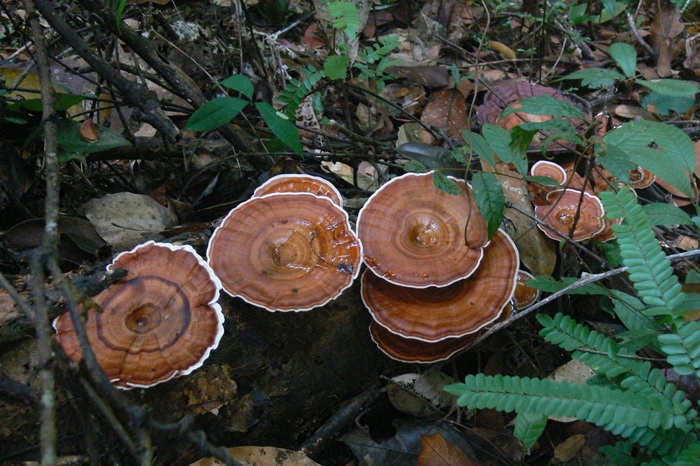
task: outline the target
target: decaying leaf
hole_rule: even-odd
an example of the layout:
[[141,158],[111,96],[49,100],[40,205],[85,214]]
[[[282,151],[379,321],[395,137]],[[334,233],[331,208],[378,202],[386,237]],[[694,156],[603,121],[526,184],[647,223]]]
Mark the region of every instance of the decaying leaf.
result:
[[454,429],[447,423],[426,420],[394,419],[392,425],[395,429],[395,434],[389,439],[376,440],[371,437],[367,430],[358,428],[343,436],[341,440],[348,445],[358,459],[360,464],[369,465],[393,465],[416,464],[416,460],[424,446],[423,439],[427,436],[438,434],[468,457],[476,458],[474,451],[469,440],[461,433]]
[[679,54],[683,47],[678,37],[684,30],[684,26],[681,20],[681,14],[671,3],[667,3],[659,7],[652,24],[650,28],[651,36],[651,44],[658,56],[657,63],[657,71],[660,77],[668,77],[672,75],[671,66],[671,61]]
[[554,450],[554,458],[560,462],[565,463],[570,461],[576,457],[576,456],[586,444],[586,437],[582,434],[575,434],[567,439],[556,447]]
[[506,164],[500,163],[495,167],[485,163],[482,169],[494,172],[501,183],[506,200],[515,208],[507,208],[504,214],[507,220],[504,224],[504,228],[515,242],[520,253],[521,262],[535,275],[542,275],[549,276],[553,273],[556,262],[555,243],[547,238],[537,227],[526,181],[521,178],[516,172],[510,170]]
[[[254,465],[277,466],[313,466],[318,464],[301,453],[294,451],[275,447],[257,446],[242,446],[228,449],[229,454],[236,460],[245,465],[254,466]],[[222,461],[212,457],[202,459],[189,466],[217,466],[226,464]]]
[[144,241],[147,235],[159,232],[174,226],[176,220],[171,217],[169,210],[148,196],[125,192],[110,194],[98,199],[94,199],[85,204],[85,214],[102,238],[108,243],[116,248],[128,248]]
[[[575,384],[585,384],[587,380],[594,376],[595,372],[586,364],[576,359],[572,359],[572,360],[556,369],[549,375],[548,379],[560,382],[567,382]],[[578,418],[572,417],[561,417],[551,416],[549,419],[560,422],[573,422],[579,419]]]
[[447,440],[439,433],[423,436],[423,442],[418,461],[418,466],[470,466],[475,464],[468,456],[451,442]]
[[423,374],[412,373],[404,374],[392,378],[393,384],[389,384],[387,393],[391,403],[399,411],[416,416],[435,414],[435,409],[442,409],[447,408],[455,404],[456,398],[442,389],[445,385],[453,382],[452,378],[437,370],[431,370]]
[[426,106],[420,121],[425,124],[436,128],[445,132],[448,137],[458,139],[462,139],[462,130],[469,128],[468,109],[466,101],[463,95],[457,90],[453,88],[449,88],[438,92]]

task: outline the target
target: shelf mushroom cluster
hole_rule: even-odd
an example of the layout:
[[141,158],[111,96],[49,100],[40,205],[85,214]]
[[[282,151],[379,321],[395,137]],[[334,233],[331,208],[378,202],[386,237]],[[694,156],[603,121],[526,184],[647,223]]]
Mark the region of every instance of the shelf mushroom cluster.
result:
[[[603,242],[614,238],[610,222],[604,219],[604,208],[598,197],[599,192],[606,190],[618,180],[598,164],[592,172],[592,179],[588,182],[574,170],[574,163],[560,164],[552,161],[544,160],[533,165],[531,175],[552,178],[565,188],[557,189],[534,182],[530,183],[530,190],[535,197],[535,215],[541,223],[537,226],[550,238],[560,240],[567,236],[577,241],[594,238]],[[477,118],[483,123],[496,124],[508,130],[525,123],[541,122],[549,120],[552,116],[527,114],[521,111],[502,117],[503,111],[508,107],[516,109],[521,107],[520,101],[526,98],[540,96],[549,96],[573,105],[573,102],[556,89],[547,86],[525,82],[510,82],[494,85],[485,95],[483,104],[477,108]],[[643,168],[639,167],[629,173],[630,186],[637,189],[646,187],[655,182],[655,176]],[[538,149],[551,134],[544,133],[534,137],[529,149]],[[554,148],[565,152],[573,148],[573,143],[557,141]],[[581,131],[585,129],[585,124],[581,119],[567,118],[576,130]]]
[[[614,239],[610,221],[604,218],[604,208],[598,196],[600,192],[607,190],[617,180],[599,164],[593,172],[592,181],[588,182],[574,170],[573,162],[561,165],[551,161],[541,160],[532,166],[530,172],[532,176],[541,176],[554,179],[562,187],[557,189],[534,182],[530,182],[530,190],[535,197],[535,215],[540,222],[538,226],[550,239],[561,240],[566,235],[577,241],[593,238],[604,242]],[[654,175],[645,169],[640,167],[630,172],[630,187],[640,189],[650,186],[656,179]]]
[[434,185],[432,173],[416,174],[410,173],[391,180],[374,193],[360,211],[357,222],[357,230],[364,249],[364,263],[368,266],[361,279],[362,298],[373,319],[370,328],[371,336],[380,349],[390,357],[402,361],[428,363],[448,358],[471,341],[483,327],[496,320],[512,298],[515,288],[519,262],[518,251],[510,237],[499,230],[489,243],[486,222],[476,206],[471,188],[464,181],[454,180],[462,191],[462,195],[450,195],[440,190]]

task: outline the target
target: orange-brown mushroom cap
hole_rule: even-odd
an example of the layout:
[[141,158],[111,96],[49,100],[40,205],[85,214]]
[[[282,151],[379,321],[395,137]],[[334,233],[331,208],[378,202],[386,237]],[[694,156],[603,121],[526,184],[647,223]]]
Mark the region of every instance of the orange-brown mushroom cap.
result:
[[556,163],[546,160],[540,160],[531,167],[530,174],[533,176],[540,176],[552,178],[560,184],[558,185],[565,185],[568,177],[567,173],[563,167]]
[[[115,385],[121,388],[148,387],[191,372],[200,366],[218,344],[223,332],[223,314],[217,302],[221,283],[201,257],[190,246],[177,246],[149,241],[117,256],[109,266],[109,270],[124,268],[129,272],[124,280],[114,284],[92,299],[103,311],[88,309],[85,327],[89,341],[100,366]],[[82,353],[70,315],[66,313],[54,320],[56,337],[68,356],[75,360],[82,359]]]
[[[575,241],[579,241],[591,238],[602,231],[605,226],[603,219],[605,213],[602,203],[597,196],[574,189],[560,189],[548,193],[547,197],[548,205],[538,205],[534,207],[535,216],[551,228],[538,223],[538,227],[549,237],[556,240],[564,239],[559,233],[569,236]],[[571,228],[575,225],[575,229],[571,233]]]
[[522,310],[538,301],[541,293],[539,289],[527,285],[527,281],[534,279],[534,276],[525,270],[519,270],[517,276],[517,283],[513,298],[513,302],[515,309]]
[[350,286],[359,273],[362,257],[362,246],[350,226],[347,213],[328,198],[306,193],[277,193],[251,199],[241,204],[230,212],[213,234],[207,252],[208,262],[221,280],[225,291],[250,303],[274,311],[305,311],[325,304],[338,296]]
[[413,339],[405,338],[389,331],[384,327],[378,324],[373,320],[370,324],[370,334],[372,339],[381,351],[391,358],[402,362],[421,363],[431,363],[446,360],[475,339],[480,334],[478,332],[455,338],[448,338],[435,342],[429,342]]
[[516,246],[507,234],[499,230],[485,249],[484,258],[476,272],[471,276],[445,287],[411,288],[395,285],[371,273],[365,272],[362,277],[362,299],[375,321],[389,331],[405,338],[434,342],[449,338],[459,337],[476,332],[483,327],[498,318],[502,310],[511,299],[516,285],[516,279],[519,263],[519,256]]
[[467,277],[476,270],[483,256],[483,248],[488,242],[486,221],[477,208],[471,188],[463,181],[454,180],[463,192],[459,195],[450,195],[440,190],[434,185],[432,172],[420,174],[410,173],[393,179],[385,184],[370,197],[358,215],[357,226],[358,235],[363,244],[365,264],[376,274],[393,283],[404,286],[419,288],[431,286],[444,286]]
[[308,193],[323,197],[328,197],[338,206],[342,207],[342,197],[340,193],[333,184],[322,178],[315,176],[303,174],[284,174],[271,178],[257,188],[254,192],[253,197],[260,197],[264,195],[275,193]]

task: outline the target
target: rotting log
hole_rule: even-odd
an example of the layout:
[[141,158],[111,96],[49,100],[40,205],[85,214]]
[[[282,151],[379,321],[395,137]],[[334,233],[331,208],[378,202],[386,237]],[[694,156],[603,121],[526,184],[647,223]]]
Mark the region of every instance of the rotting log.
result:
[[[146,389],[129,390],[125,393],[135,405],[148,405],[153,419],[165,423],[175,422],[188,415],[194,416],[196,427],[204,430],[212,443],[225,446],[260,445],[295,448],[302,444],[345,402],[379,380],[380,376],[398,372],[401,366],[382,355],[370,339],[368,329],[370,318],[359,297],[359,288],[356,284],[336,300],[321,308],[302,313],[272,313],[255,307],[239,299],[222,296],[221,301],[226,317],[224,338],[203,367],[189,375]],[[6,456],[38,445],[38,431],[33,404],[0,391],[0,465]],[[31,337],[0,349],[0,367],[8,378],[31,386],[35,385],[34,342]],[[59,431],[65,440],[60,443],[59,454],[85,453],[83,443],[85,435],[67,396],[59,396]],[[169,464],[186,452],[196,458],[196,447],[156,435],[154,441],[158,463]],[[117,441],[102,443],[103,448],[116,449],[111,455],[124,456]],[[12,460],[24,459],[30,456],[13,456]],[[109,436],[109,427],[103,429]]]

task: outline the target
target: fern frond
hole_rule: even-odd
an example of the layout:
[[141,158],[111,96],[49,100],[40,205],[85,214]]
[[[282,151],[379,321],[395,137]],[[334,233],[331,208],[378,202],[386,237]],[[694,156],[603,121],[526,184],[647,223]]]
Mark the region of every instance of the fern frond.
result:
[[597,458],[597,464],[614,464],[620,466],[637,466],[639,463],[639,458],[632,456],[632,450],[634,446],[634,442],[628,441],[620,441],[613,445],[602,445],[599,449],[599,454]]
[[700,442],[696,439],[695,441],[682,450],[671,464],[675,466],[692,466],[697,465],[698,461],[700,457]]
[[319,80],[325,77],[325,71],[316,69],[313,65],[310,65],[302,71],[303,81],[296,79],[291,79],[279,96],[279,100],[287,105],[284,111],[285,115],[293,120],[300,105],[303,100],[312,90]]
[[598,373],[606,376],[615,385],[632,393],[658,399],[664,410],[672,410],[673,414],[689,421],[697,418],[697,411],[691,410],[692,404],[683,391],[677,389],[676,385],[667,381],[660,371],[652,367],[651,362],[630,358],[628,353],[620,350],[615,341],[559,312],[552,318],[543,314],[536,316],[543,327],[539,334],[547,341],[556,344],[569,351],[573,351],[572,356],[587,364]]
[[680,324],[677,333],[672,333],[659,335],[658,339],[661,346],[661,350],[668,355],[667,360],[679,374],[683,375],[695,373],[698,378],[700,378],[700,321],[691,321]]
[[627,439],[631,442],[642,446],[647,453],[671,459],[675,453],[683,450],[693,443],[697,442],[697,438],[691,433],[685,432],[678,429],[652,429],[645,427],[630,426],[623,424],[615,424],[611,423],[602,427],[612,433]]
[[628,268],[631,280],[645,303],[650,306],[664,308],[670,315],[684,300],[678,279],[674,275],[670,262],[659,245],[657,240],[653,233],[648,215],[637,202],[636,198],[629,187],[624,187],[616,194],[610,191],[601,193],[601,199],[609,218],[620,218],[624,219],[623,223],[612,227],[617,236],[623,262]]
[[643,394],[627,392],[607,387],[557,382],[545,379],[536,379],[506,376],[488,376],[479,374],[467,376],[464,383],[447,385],[444,390],[459,396],[458,403],[471,409],[480,408],[488,408],[509,412],[538,412],[544,415],[574,417],[602,426],[611,423],[643,427],[667,429],[684,426],[688,423],[684,416],[676,416],[672,410],[656,396],[650,397]]
[[532,448],[543,432],[546,427],[549,418],[540,413],[524,412],[523,413],[519,413],[515,420],[514,436],[524,442],[528,448]]

